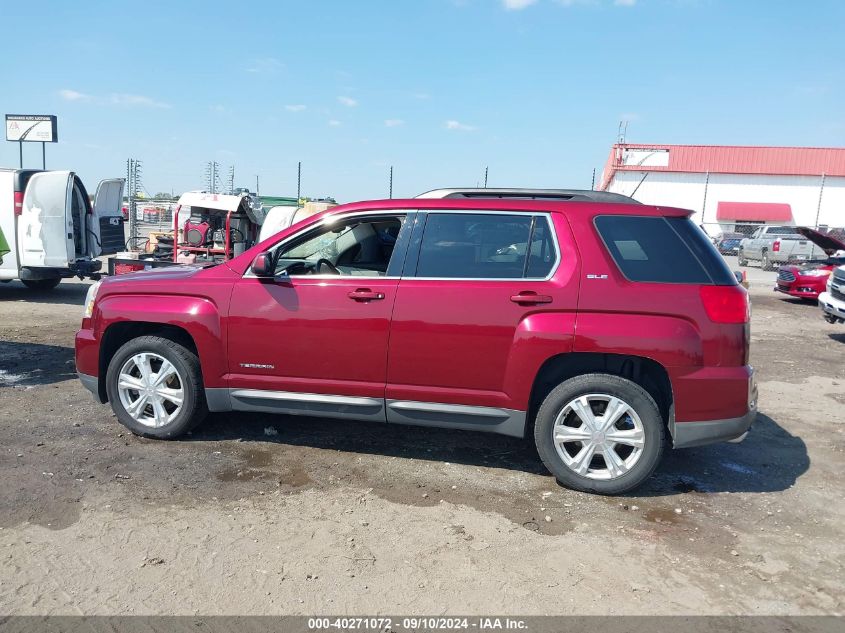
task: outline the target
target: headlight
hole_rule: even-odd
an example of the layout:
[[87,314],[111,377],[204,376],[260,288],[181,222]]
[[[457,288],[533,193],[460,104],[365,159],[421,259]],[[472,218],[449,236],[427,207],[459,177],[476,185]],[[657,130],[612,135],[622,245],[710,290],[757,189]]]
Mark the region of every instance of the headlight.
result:
[[90,285],[87,292],[84,305],[84,313],[83,318],[91,318],[98,290],[101,284],[101,281],[97,281]]
[[829,276],[831,271],[823,269],[815,269],[813,270],[805,271],[801,273],[802,276],[817,277]]

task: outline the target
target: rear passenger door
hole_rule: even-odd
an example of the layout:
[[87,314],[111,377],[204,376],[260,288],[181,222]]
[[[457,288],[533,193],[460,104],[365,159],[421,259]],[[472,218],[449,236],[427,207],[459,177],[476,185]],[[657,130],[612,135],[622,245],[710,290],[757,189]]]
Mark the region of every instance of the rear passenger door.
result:
[[390,331],[386,396],[388,422],[489,430],[521,436],[533,372],[524,370],[539,351],[534,315],[557,311],[566,315],[556,336],[562,349],[571,350],[577,300],[576,261],[571,250],[563,261],[553,221],[569,232],[565,219],[546,213],[436,210],[418,213],[405,268],[397,290]]

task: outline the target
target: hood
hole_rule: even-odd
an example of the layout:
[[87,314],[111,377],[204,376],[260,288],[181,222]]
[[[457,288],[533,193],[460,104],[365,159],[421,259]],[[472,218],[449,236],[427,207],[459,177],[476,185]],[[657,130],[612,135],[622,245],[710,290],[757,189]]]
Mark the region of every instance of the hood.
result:
[[842,232],[838,231],[833,236],[834,230],[826,234],[807,227],[797,227],[796,230],[799,234],[805,237],[821,248],[829,256],[840,250],[845,250],[845,242],[842,241],[845,237]]
[[160,267],[142,271],[123,274],[111,277],[104,278],[104,283],[116,283],[140,281],[153,281],[157,282],[174,281],[178,282],[187,279],[209,266],[187,265],[179,265]]

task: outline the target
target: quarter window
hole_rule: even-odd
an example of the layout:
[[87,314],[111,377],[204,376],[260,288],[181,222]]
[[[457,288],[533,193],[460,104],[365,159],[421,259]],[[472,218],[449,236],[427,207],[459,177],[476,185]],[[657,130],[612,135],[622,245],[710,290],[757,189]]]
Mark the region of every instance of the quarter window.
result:
[[429,213],[425,224],[416,271],[418,277],[489,279],[545,278],[550,273],[556,259],[556,253],[548,222],[545,216],[494,214]]

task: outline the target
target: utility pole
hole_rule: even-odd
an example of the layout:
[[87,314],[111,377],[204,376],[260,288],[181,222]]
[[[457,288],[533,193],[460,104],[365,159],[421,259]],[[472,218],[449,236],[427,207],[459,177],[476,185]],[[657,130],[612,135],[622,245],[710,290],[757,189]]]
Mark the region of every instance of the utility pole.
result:
[[301,198],[301,170],[302,164],[299,160],[297,171],[297,206]]
[[823,194],[825,185],[826,174],[822,173],[821,178],[821,183],[819,193],[815,223],[815,228],[818,229],[819,225],[819,220]]
[[484,179],[484,188],[486,189],[488,185],[488,174],[489,166],[485,166]]
[[228,190],[228,194],[231,195],[234,193],[235,168],[233,164],[229,169],[227,188]]
[[260,176],[256,175],[256,196],[258,196],[260,191],[259,184],[259,177]]
[[392,199],[393,197],[393,167],[391,164],[389,172],[389,198]]
[[207,163],[205,175],[206,175],[207,192],[214,194],[218,193],[220,188],[219,167],[219,163],[216,161],[211,161]]
[[597,169],[593,168],[592,173],[591,190],[595,190],[595,184],[596,170]]
[[126,185],[129,220],[129,238],[130,250],[136,248],[136,242],[138,237],[137,214],[137,199],[139,191],[143,189],[142,180],[142,162],[136,159],[127,159],[127,170]]

